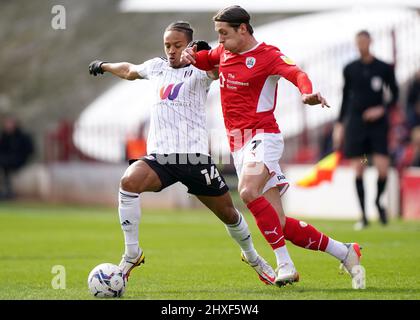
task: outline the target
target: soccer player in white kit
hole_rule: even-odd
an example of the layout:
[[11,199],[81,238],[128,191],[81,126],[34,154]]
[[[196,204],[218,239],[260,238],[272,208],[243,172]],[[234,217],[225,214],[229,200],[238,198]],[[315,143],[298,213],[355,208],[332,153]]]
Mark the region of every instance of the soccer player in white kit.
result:
[[[148,79],[154,83],[154,102],[151,108],[150,128],[147,143],[147,156],[132,162],[124,174],[120,182],[119,199],[119,213],[121,226],[125,236],[125,252],[119,264],[127,278],[134,267],[144,262],[145,256],[139,245],[138,230],[141,212],[140,195],[144,192],[157,192],[177,182],[181,182],[188,187],[188,192],[194,195],[223,221],[229,234],[241,246],[243,260],[255,270],[265,284],[274,284],[276,274],[271,267],[255,250],[247,223],[242,215],[234,206],[224,179],[219,173],[209,154],[208,137],[206,126],[206,114],[204,106],[211,81],[217,78],[217,72],[200,70],[189,64],[181,64],[180,59],[181,53],[192,40],[193,31],[189,23],[180,21],[172,23],[166,29],[163,36],[166,58],[155,58],[138,65],[125,62],[111,63],[95,60],[89,66],[90,73],[95,76],[104,72],[109,72],[123,79],[131,80],[140,79]],[[211,49],[206,42],[197,42],[206,49]]]

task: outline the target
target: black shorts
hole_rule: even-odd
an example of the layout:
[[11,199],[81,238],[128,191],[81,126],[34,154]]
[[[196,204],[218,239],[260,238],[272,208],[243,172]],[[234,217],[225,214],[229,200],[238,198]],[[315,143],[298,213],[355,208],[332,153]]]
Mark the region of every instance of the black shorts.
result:
[[349,121],[346,126],[345,132],[344,149],[344,156],[347,158],[353,158],[376,153],[377,154],[388,155],[388,126],[385,121],[381,121],[367,124],[361,121]]
[[[175,183],[180,182],[188,188],[188,193],[196,195],[209,196],[220,196],[226,193],[229,189],[224,179],[220,174],[216,166],[213,162],[210,156],[202,154],[150,154],[140,159],[147,163],[158,175],[162,185],[161,189],[156,192],[158,192]],[[130,164],[138,160],[137,159],[128,161]]]

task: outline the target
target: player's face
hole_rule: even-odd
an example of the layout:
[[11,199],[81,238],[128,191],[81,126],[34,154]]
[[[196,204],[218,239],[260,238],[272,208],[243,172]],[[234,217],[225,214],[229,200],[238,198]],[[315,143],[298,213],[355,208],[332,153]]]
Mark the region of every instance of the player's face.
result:
[[369,54],[369,49],[371,42],[371,38],[363,34],[356,37],[356,44],[361,55],[363,56]]
[[234,53],[240,52],[240,48],[242,47],[243,41],[242,28],[241,27],[236,30],[232,27],[226,22],[222,22],[216,21],[215,24],[215,29],[218,34],[218,41],[223,45],[225,49]]
[[168,60],[171,67],[178,68],[183,66],[180,61],[181,54],[183,50],[187,47],[188,43],[187,37],[184,33],[177,31],[166,31],[164,34],[164,45],[166,56]]

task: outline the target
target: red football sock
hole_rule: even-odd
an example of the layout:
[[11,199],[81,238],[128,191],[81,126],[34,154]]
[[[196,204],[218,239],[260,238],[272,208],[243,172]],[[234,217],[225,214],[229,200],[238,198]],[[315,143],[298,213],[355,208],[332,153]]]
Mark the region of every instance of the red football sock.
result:
[[270,203],[262,196],[259,197],[246,205],[252,213],[261,232],[267,241],[271,246],[273,250],[285,245],[284,237],[280,221],[278,215],[276,211]]
[[325,251],[328,244],[329,237],[320,232],[312,226],[302,221],[297,220],[286,216],[286,223],[284,229],[284,233],[285,239],[290,241],[294,244],[301,247],[308,249]]

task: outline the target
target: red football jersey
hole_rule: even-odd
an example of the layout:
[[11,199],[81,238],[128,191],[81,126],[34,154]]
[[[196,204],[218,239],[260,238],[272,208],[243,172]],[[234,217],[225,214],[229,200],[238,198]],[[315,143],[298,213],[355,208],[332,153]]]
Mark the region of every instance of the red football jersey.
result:
[[210,70],[217,66],[219,67],[219,76],[221,92],[221,102],[225,125],[228,134],[231,150],[235,150],[240,147],[257,132],[280,133],[274,114],[276,104],[278,80],[283,77],[296,85],[302,93],[312,93],[312,86],[306,75],[288,58],[276,47],[260,42],[256,47],[246,52],[237,54],[224,49],[223,44],[212,50],[197,52],[195,67],[205,70]]

